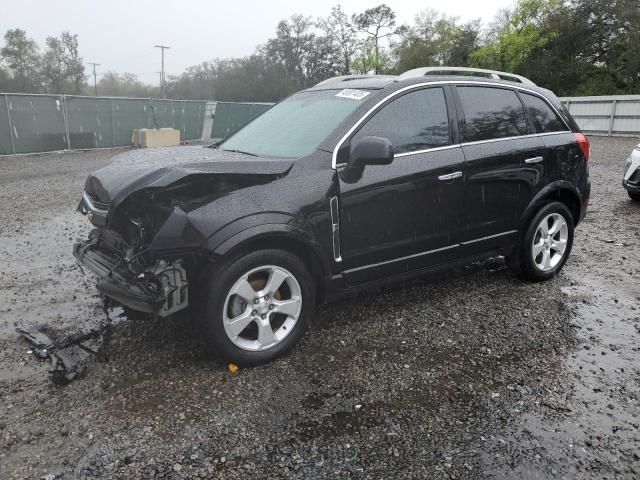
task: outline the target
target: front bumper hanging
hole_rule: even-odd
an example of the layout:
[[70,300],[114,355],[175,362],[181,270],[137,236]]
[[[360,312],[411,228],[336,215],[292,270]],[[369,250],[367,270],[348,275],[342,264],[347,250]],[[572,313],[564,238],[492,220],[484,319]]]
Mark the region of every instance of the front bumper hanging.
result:
[[135,273],[129,271],[129,261],[125,258],[119,258],[96,248],[95,241],[90,241],[75,243],[73,253],[79,265],[96,274],[98,278],[96,286],[99,292],[121,304],[141,312],[154,313],[160,310],[165,300],[163,293],[158,284],[148,280],[144,276],[140,278]]
[[80,267],[88,269],[98,277],[96,285],[99,292],[120,304],[137,311],[156,314],[165,317],[185,308],[188,306],[188,284],[186,271],[180,259],[170,261],[158,260],[151,266],[144,268],[132,259],[117,256],[104,249],[98,247],[99,238],[94,238],[84,242],[79,242],[74,245],[73,253]]

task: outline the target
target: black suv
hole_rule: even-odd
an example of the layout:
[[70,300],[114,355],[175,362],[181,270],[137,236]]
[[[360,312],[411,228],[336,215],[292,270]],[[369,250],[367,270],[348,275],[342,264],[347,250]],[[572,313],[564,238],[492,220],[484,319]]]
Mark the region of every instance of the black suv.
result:
[[437,267],[487,256],[504,255],[517,276],[534,281],[549,279],[563,267],[571,250],[575,226],[583,219],[590,192],[588,167],[589,143],[555,95],[523,78],[501,72],[472,70],[449,76],[456,68],[422,68],[397,76],[350,76],[331,79],[286,98],[219,145],[129,151],[119,156],[110,165],[89,176],[79,208],[95,227],[87,240],[74,245],[74,254],[80,264],[98,275],[97,289],[110,300],[134,310],[167,316],[192,305],[208,345],[220,358],[245,366],[267,362],[291,349],[303,335],[316,306],[361,287],[422,274]]

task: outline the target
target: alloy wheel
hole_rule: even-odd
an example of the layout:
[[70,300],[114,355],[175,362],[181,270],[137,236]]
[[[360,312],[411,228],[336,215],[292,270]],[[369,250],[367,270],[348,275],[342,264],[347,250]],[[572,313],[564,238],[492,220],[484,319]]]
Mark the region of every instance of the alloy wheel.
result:
[[531,253],[534,265],[541,271],[546,272],[551,270],[557,266],[562,260],[566,252],[568,240],[568,227],[566,219],[560,213],[553,213],[544,217],[537,227],[533,239],[531,247]]
[[225,331],[230,340],[239,348],[250,351],[263,351],[271,348],[283,341],[293,330],[299,319],[302,307],[301,287],[294,275],[282,267],[271,265],[266,265],[249,270],[237,280],[228,293],[224,304],[223,323]]

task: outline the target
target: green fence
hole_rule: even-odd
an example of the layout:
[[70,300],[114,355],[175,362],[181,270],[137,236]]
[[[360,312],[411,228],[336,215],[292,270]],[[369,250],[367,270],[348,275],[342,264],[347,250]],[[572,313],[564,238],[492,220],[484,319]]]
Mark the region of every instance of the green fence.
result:
[[72,149],[83,149],[131,145],[132,130],[138,128],[155,128],[170,127],[180,130],[182,140],[201,139],[206,101],[187,101],[54,95],[0,94],[0,154],[28,153]]
[[219,139],[228,137],[255,118],[270,108],[273,104],[261,103],[243,103],[217,102],[214,119],[212,127],[211,138]]

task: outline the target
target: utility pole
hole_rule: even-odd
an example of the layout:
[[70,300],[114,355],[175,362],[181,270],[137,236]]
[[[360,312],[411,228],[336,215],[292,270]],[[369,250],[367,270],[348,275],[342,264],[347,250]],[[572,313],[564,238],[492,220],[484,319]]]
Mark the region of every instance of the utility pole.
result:
[[161,73],[161,96],[164,100],[165,96],[165,89],[164,58],[164,52],[166,49],[170,49],[170,47],[169,46],[159,45],[155,45],[154,48],[160,48],[161,50],[161,60],[162,64]]
[[101,64],[89,62],[87,62],[88,64],[93,66],[94,87],[94,93],[96,97],[98,96],[96,74],[96,66],[100,66]]

